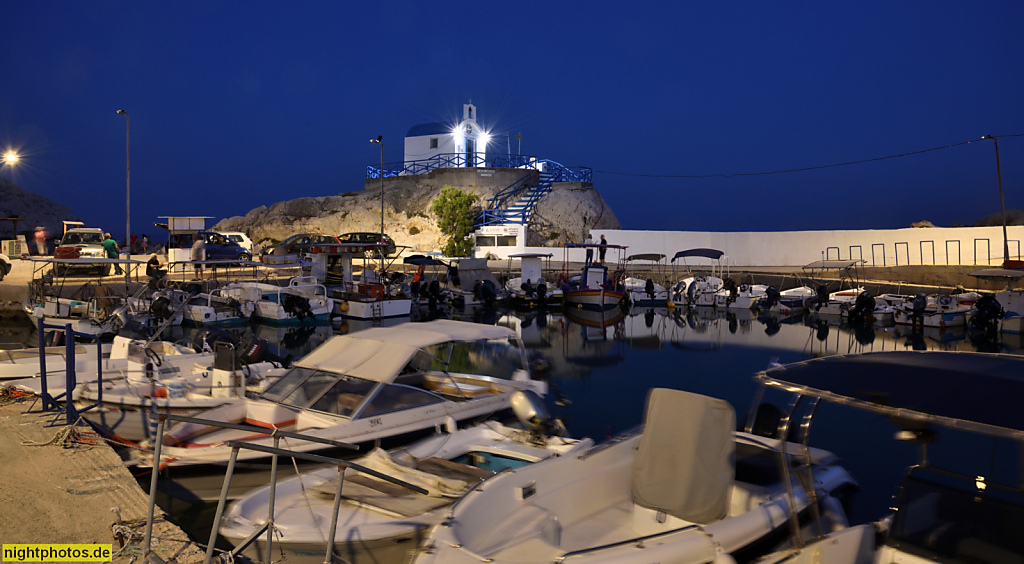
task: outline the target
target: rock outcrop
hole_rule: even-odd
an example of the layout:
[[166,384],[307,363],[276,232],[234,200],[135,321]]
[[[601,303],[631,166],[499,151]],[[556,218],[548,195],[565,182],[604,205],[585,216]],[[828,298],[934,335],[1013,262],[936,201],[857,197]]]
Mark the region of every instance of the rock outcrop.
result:
[[[37,226],[45,226],[50,233],[52,237],[59,237],[63,231],[63,220],[79,221],[79,219],[69,208],[40,195],[24,191],[9,179],[0,177],[0,217],[7,218],[13,217],[24,218],[25,221],[18,221],[17,232],[26,235],[27,240],[32,240],[32,234]],[[0,238],[9,238],[12,234],[13,226],[12,222],[4,221],[0,223]]]
[[[379,180],[367,180],[363,191],[323,197],[303,197],[253,209],[245,215],[225,219],[217,223],[212,229],[246,232],[258,247],[281,240],[295,233],[310,232],[336,235],[349,232],[379,231],[381,219],[381,195]],[[503,169],[482,173],[476,169],[445,169],[423,175],[398,177],[385,179],[383,213],[386,232],[401,246],[406,246],[417,252],[436,251],[444,245],[446,237],[439,229],[430,206],[444,184],[450,184],[479,197],[477,210],[486,204],[487,200],[511,183],[506,178],[522,175],[522,170],[503,175]],[[590,229],[617,229],[621,227],[615,215],[591,183],[560,183],[554,185],[552,191],[539,201],[532,214],[527,242],[529,246],[558,246],[568,242],[582,242]]]

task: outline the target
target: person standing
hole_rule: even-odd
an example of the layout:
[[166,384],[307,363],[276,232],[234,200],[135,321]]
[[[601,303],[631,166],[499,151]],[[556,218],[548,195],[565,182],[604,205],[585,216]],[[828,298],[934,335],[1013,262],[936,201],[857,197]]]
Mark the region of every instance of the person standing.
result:
[[[119,259],[119,247],[116,241],[112,237],[110,233],[104,233],[105,239],[99,244],[105,249],[107,258]],[[123,274],[123,271],[118,263],[114,263],[115,274],[119,275]]]
[[142,253],[145,254],[148,252],[149,239],[147,234],[142,234],[141,243]]
[[38,255],[43,256],[48,255],[48,248],[47,244],[48,232],[44,226],[37,226],[34,235],[37,252]]
[[593,260],[593,248],[588,245],[593,245],[594,241],[593,242],[592,234],[588,233],[585,243],[589,246],[586,249],[586,253],[585,266],[590,266]]
[[600,238],[599,257],[600,263],[603,267],[605,264],[605,259],[607,247],[607,242],[603,233]]
[[[205,244],[204,239],[201,235],[197,234],[194,237],[194,242],[191,248],[191,261],[205,261]],[[193,264],[196,276],[193,280],[203,280],[203,265],[199,263]]]

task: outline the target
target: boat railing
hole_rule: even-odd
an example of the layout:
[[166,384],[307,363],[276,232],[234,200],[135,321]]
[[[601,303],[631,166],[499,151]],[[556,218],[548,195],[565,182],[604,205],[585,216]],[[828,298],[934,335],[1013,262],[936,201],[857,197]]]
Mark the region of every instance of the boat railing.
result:
[[[427,490],[402,480],[363,466],[355,462],[308,453],[279,448],[280,438],[290,438],[358,451],[357,445],[309,435],[274,429],[271,434],[274,447],[229,440],[227,444],[231,452],[205,557],[204,564],[212,563],[216,541],[226,504],[235,465],[240,450],[245,449],[271,455],[271,473],[267,521],[229,553],[234,558],[266,531],[267,554],[272,554],[273,535],[275,531],[273,518],[276,493],[278,457],[283,456],[336,466],[339,474],[327,546],[325,561],[331,563],[344,478],[343,469],[350,468],[421,494],[428,494]],[[155,509],[161,447],[167,421],[173,421],[264,433],[266,429],[245,425],[162,413],[157,415],[158,427],[154,441],[153,468],[151,476],[150,495],[143,549],[144,558],[151,554],[152,530]]]
[[[102,372],[103,362],[102,343],[97,335],[79,332],[74,330],[71,323],[62,326],[58,325],[46,324],[41,317],[37,324],[40,376],[42,411],[57,410],[59,415],[59,407],[56,401],[64,396],[67,425],[75,425],[78,421],[80,414],[99,406],[102,402],[103,376]],[[82,409],[78,409],[74,406],[73,399],[74,391],[77,384],[76,365],[75,357],[76,353],[76,340],[79,336],[96,340],[97,360],[97,378],[99,385],[98,398],[96,402]],[[45,343],[45,329],[63,329],[65,333],[65,392],[52,397],[47,388],[46,349]]]

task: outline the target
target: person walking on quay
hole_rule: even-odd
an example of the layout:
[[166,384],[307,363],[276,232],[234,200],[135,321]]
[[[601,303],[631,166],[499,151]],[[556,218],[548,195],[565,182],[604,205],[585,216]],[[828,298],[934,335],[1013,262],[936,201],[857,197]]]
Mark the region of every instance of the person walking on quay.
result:
[[[105,249],[107,258],[119,259],[119,247],[116,241],[112,237],[110,233],[104,233],[105,239],[99,244]],[[123,274],[123,271],[118,263],[114,263],[115,274],[119,275]]]
[[[206,255],[205,243],[203,237],[197,233],[194,237],[194,242],[191,248],[191,261],[205,261]],[[203,264],[193,264],[196,276],[193,280],[203,280]]]
[[[585,266],[590,266],[593,260],[593,248],[588,246],[586,249],[586,253]],[[585,244],[589,245],[593,245],[594,241],[593,242],[592,234],[588,233]]]
[[603,233],[600,238],[599,257],[600,263],[603,267],[605,264],[605,259],[607,247],[606,248],[607,242]]

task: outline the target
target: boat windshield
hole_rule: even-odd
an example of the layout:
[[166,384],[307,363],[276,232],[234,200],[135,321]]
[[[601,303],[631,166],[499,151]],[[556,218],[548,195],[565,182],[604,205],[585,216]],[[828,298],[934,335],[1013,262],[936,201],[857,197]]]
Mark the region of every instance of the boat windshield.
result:
[[412,371],[446,371],[450,373],[488,376],[501,379],[511,379],[516,370],[525,368],[522,348],[507,340],[481,340],[470,342],[448,342],[423,348],[414,355],[408,366]]
[[350,416],[376,384],[366,380],[345,377],[307,368],[295,367],[288,372],[261,394],[261,399],[299,408],[309,408],[345,416]]
[[891,534],[887,543],[905,552],[942,562],[998,562],[1021,561],[1024,556],[1024,537],[1020,533],[1024,528],[1024,498],[1019,490],[1011,490],[992,484],[980,490],[972,479],[951,476],[944,473],[922,471],[917,469],[904,481],[899,509],[896,513]]

